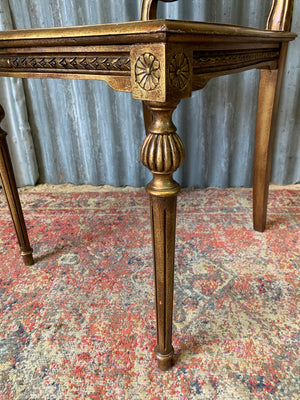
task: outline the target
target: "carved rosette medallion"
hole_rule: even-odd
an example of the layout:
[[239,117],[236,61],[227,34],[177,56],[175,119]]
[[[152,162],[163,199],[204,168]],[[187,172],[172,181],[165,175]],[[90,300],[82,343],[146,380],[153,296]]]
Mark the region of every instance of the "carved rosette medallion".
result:
[[141,88],[146,91],[152,91],[158,86],[160,78],[160,64],[157,58],[153,54],[149,53],[145,53],[138,57],[135,67],[135,75],[136,81]]
[[189,80],[190,72],[189,62],[188,59],[184,53],[180,53],[175,55],[171,61],[169,68],[170,84],[176,89],[183,90],[187,85]]

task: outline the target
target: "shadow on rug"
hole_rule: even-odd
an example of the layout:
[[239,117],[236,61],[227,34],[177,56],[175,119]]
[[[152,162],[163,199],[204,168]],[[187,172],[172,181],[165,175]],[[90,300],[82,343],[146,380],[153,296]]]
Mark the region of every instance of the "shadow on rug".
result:
[[270,193],[267,231],[263,234],[252,231],[251,208],[251,191],[247,189],[184,191],[179,195],[175,282],[174,345],[178,358],[176,365],[169,372],[159,373],[153,353],[156,339],[151,245],[147,195],[140,191],[97,193],[23,193],[21,197],[36,262],[33,267],[25,267],[19,256],[13,229],[2,193],[0,197],[0,294],[1,304],[0,339],[0,396],[1,400],[114,399],[142,400],[245,399],[296,399],[299,393],[299,355],[297,345],[299,283],[296,270],[300,263],[299,244],[300,192],[296,190],[275,190]]

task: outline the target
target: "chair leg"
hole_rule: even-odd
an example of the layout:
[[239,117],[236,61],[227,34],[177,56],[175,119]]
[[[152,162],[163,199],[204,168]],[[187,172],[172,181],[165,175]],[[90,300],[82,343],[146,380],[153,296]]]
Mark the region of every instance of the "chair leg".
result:
[[[0,176],[6,198],[14,225],[20,248],[25,265],[34,265],[32,254],[33,251],[30,244],[24,219],[16,184],[9,152],[6,139],[7,134],[0,127]],[[0,105],[0,123],[5,115],[2,107]]]
[[272,157],[279,103],[282,84],[288,48],[287,44],[283,44],[281,48],[280,58],[278,64],[278,69],[272,70],[261,70],[260,84],[259,88],[257,118],[255,146],[254,163],[253,198],[253,217],[254,229],[261,232],[265,230],[266,225],[267,205],[272,161]]
[[172,114],[177,104],[147,103],[153,115],[153,120],[143,144],[141,152],[142,163],[153,173],[153,179],[147,187],[150,198],[150,202],[153,248],[156,304],[157,332],[157,345],[155,350],[158,360],[158,365],[161,370],[166,370],[172,365],[174,350],[172,344],[173,287],[174,275],[175,232],[176,218],[176,208],[177,194],[181,187],[172,179],[172,174],[182,163],[184,159],[184,149],[181,141],[172,122]]
[[253,195],[253,215],[254,229],[261,232],[265,231],[266,223],[267,205],[272,159],[273,146],[275,134],[275,117],[277,113],[276,100],[276,96],[278,76],[278,70],[262,70],[260,80],[258,103],[257,121],[255,147],[254,164]]

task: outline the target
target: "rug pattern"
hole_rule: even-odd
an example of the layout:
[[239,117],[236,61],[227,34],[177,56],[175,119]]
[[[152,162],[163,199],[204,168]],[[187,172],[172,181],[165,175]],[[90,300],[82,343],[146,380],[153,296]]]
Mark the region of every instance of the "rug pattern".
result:
[[27,267],[22,264],[3,194],[0,195],[0,309],[0,400],[112,399],[145,400],[192,400],[297,399],[300,392],[299,372],[299,294],[300,234],[300,192],[296,190],[275,190],[270,193],[267,231],[263,234],[252,230],[251,207],[251,191],[247,189],[208,189],[184,191],[179,194],[176,250],[175,299],[173,336],[177,362],[169,372],[159,373],[153,351],[156,339],[151,244],[147,195],[142,191],[56,194],[46,193],[23,193],[21,197],[36,262],[34,266]]

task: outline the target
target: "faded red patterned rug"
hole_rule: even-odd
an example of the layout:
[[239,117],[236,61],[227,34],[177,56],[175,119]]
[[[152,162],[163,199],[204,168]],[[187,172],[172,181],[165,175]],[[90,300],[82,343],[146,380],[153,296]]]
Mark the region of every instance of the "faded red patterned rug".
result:
[[25,268],[20,259],[12,225],[2,193],[0,197],[0,295],[1,303],[0,340],[0,400],[116,399],[143,400],[281,399],[288,400],[299,398],[299,302],[299,276],[297,272],[300,262],[300,190],[271,190],[267,231],[263,234],[252,231],[251,208],[251,190],[243,189],[182,191],[179,198],[175,290],[174,345],[178,358],[176,365],[167,373],[159,372],[153,352],[156,339],[151,246],[147,194],[137,190],[108,192],[58,193],[25,193],[21,196],[36,261],[34,266]]

